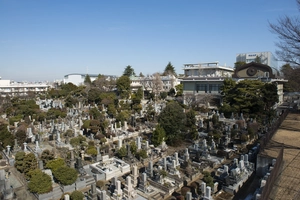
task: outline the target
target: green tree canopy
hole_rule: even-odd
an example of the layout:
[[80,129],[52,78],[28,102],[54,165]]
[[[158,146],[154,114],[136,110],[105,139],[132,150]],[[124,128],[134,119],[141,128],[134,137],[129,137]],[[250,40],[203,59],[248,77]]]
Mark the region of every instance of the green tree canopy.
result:
[[211,187],[212,189],[214,185],[213,181],[213,178],[209,172],[205,171],[204,170],[203,175],[204,175],[203,180],[206,184],[206,185]]
[[28,177],[28,173],[32,170],[35,170],[37,167],[37,160],[34,154],[32,153],[28,153],[30,154],[26,154],[23,161],[23,172],[26,176],[27,177]]
[[286,64],[281,67],[281,71],[283,75],[288,81],[289,82],[284,83],[284,92],[296,92],[300,91],[300,78],[299,80],[300,74],[300,68],[294,67],[293,68],[290,64]]
[[140,158],[145,159],[148,157],[147,152],[145,149],[141,149],[141,150],[137,152],[136,157],[137,155],[138,159],[142,159]]
[[130,150],[133,155],[135,155],[137,152],[137,148],[138,148],[135,141],[131,141],[130,144]]
[[51,191],[52,191],[52,181],[50,176],[38,169],[37,169],[30,172],[31,176],[30,181],[28,184],[28,188],[30,192],[40,194],[47,193]]
[[57,169],[53,171],[54,178],[55,177],[58,181],[58,182],[64,185],[72,185],[77,180],[78,174],[76,170],[76,169],[71,168],[66,166],[62,166]]
[[158,124],[155,128],[155,130],[153,132],[151,140],[152,144],[157,147],[158,146],[162,143],[166,136],[166,134],[164,128],[162,127]]
[[49,160],[46,165],[45,168],[52,169],[50,170],[54,171],[61,167],[65,165],[65,160],[62,158],[57,158],[53,160]]
[[87,150],[86,151],[87,154],[89,155],[96,156],[97,154],[97,150],[95,146],[90,146],[92,145],[88,146]]
[[74,108],[72,107],[74,106],[79,102],[78,99],[77,99],[70,95],[69,94],[65,100],[65,106],[70,108]]
[[166,134],[166,140],[168,144],[173,145],[175,144],[181,140],[183,135],[181,133],[185,126],[186,121],[186,117],[182,107],[176,102],[169,102],[166,106],[162,111],[158,117],[158,122],[163,129],[165,130]]
[[0,147],[2,149],[9,145],[9,146],[13,147],[14,143],[14,138],[15,138],[13,134],[9,132],[7,128],[8,124],[1,124],[0,127],[0,140],[2,143]]
[[183,84],[179,84],[175,86],[176,92],[176,96],[182,96],[183,94]]
[[174,66],[170,63],[172,62],[168,62],[167,66],[165,67],[163,75],[165,76],[168,75],[172,75],[177,76],[177,74],[176,74]]
[[85,137],[81,135],[80,135],[77,137],[71,138],[70,143],[72,146],[73,147],[77,149],[81,147],[86,140],[86,137]]
[[272,83],[265,83],[259,80],[243,80],[236,83],[230,79],[225,79],[223,85],[221,89],[221,93],[223,97],[223,105],[219,110],[228,116],[230,114],[225,112],[245,113],[251,115],[264,115],[266,111],[270,111],[274,105],[278,102],[277,86]]
[[103,92],[100,94],[101,104],[102,104],[106,106],[110,105],[110,104],[114,105],[115,103],[116,100],[117,102],[117,97],[115,93],[113,92]]
[[48,162],[49,161],[53,160],[54,158],[54,153],[49,150],[50,149],[46,149],[42,152],[41,157],[42,162],[43,160],[43,164],[45,167]]
[[61,85],[61,90],[65,91],[63,92],[67,94],[72,92],[76,90],[77,88],[78,90],[78,87],[72,83],[68,82],[70,83],[64,84]]
[[194,110],[190,109],[190,110],[186,112],[186,129],[190,135],[191,139],[196,139],[198,137],[198,133],[196,123],[196,114]]
[[94,107],[89,110],[89,115],[92,116],[93,119],[99,119],[101,115],[100,111],[95,107]]
[[70,196],[71,200],[83,200],[84,196],[83,193],[77,190],[76,190],[72,192]]
[[88,92],[88,97],[87,99],[89,103],[93,103],[97,104],[100,103],[100,99],[101,101],[100,96],[101,92],[99,88],[96,88],[95,87],[91,88]]
[[23,162],[26,154],[24,153],[26,152],[20,151],[16,153],[15,158],[15,165],[16,169],[22,173],[24,171],[24,167]]
[[87,73],[84,80],[84,84],[87,85],[91,85],[92,81],[91,83],[91,78],[90,77]]
[[125,69],[123,73],[123,76],[129,76],[127,77],[134,76],[136,75],[134,70],[129,64]]
[[47,111],[46,115],[47,119],[56,119],[60,117],[61,118],[65,118],[67,115],[66,110],[55,108],[51,108]]
[[119,94],[122,98],[128,98],[130,93],[130,78],[128,76],[124,76],[124,75],[119,78],[118,79],[116,83],[117,90]]
[[125,157],[127,154],[127,150],[125,146],[122,146],[118,151],[118,156],[121,158]]
[[163,170],[161,170],[160,169],[159,174],[163,176],[164,179],[167,175],[167,171]]
[[23,125],[19,126],[17,132],[15,133],[15,137],[17,140],[19,144],[23,144],[26,140],[26,127],[23,123]]

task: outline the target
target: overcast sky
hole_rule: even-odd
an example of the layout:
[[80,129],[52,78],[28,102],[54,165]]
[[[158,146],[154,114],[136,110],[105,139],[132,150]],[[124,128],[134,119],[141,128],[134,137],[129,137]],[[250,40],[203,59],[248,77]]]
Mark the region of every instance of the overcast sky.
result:
[[63,79],[64,75],[73,73],[117,75],[121,75],[127,65],[131,65],[137,74],[141,72],[145,75],[163,71],[168,62],[172,63],[178,73],[183,73],[183,64],[217,61],[222,65],[233,67],[237,53],[269,51],[275,54],[277,37],[271,33],[268,24],[270,22],[275,23],[279,17],[284,15],[297,16],[299,12],[295,0],[163,0],[40,0],[0,0],[0,75],[2,79],[35,81]]

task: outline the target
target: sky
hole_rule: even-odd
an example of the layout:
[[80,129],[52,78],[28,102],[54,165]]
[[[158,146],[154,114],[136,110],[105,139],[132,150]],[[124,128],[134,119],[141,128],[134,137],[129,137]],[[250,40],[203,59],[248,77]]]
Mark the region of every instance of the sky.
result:
[[279,41],[276,35],[270,32],[269,22],[274,23],[282,16],[298,16],[299,11],[296,4],[296,0],[162,0],[39,0],[0,0],[0,76],[2,80],[29,81],[47,81],[62,80],[65,75],[74,73],[115,75],[121,76],[128,64],[134,69],[136,74],[150,75],[159,72],[163,72],[169,61],[174,67],[177,74],[183,73],[183,65],[189,63],[196,63],[218,61],[221,66],[234,66],[237,53],[258,52],[270,51],[274,54],[277,48],[275,43]]

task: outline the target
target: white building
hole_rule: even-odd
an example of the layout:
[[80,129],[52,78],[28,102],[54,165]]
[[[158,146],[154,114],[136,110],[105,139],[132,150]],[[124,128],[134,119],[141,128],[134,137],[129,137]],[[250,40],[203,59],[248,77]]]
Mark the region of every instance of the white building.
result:
[[[83,74],[77,73],[73,73],[71,74],[65,75],[63,81],[64,84],[71,83],[77,86],[83,85],[84,83],[84,81],[87,75],[89,75],[91,82],[92,82],[98,78],[98,74]],[[108,75],[103,75],[108,78],[112,78],[116,79],[116,76]]]
[[184,77],[181,81],[183,84],[183,89],[184,103],[187,104],[187,98],[193,96],[196,98],[195,101],[198,101],[205,96],[209,95],[210,99],[214,99],[214,101],[220,101],[221,97],[220,93],[220,89],[223,84],[224,79],[232,76],[234,69],[230,67],[224,66],[220,66],[218,61],[214,61],[216,62],[212,62],[193,64],[184,64]]
[[246,64],[248,63],[255,62],[258,57],[259,59],[261,64],[264,64],[269,66],[272,68],[278,69],[278,64],[277,60],[274,55],[270,52],[250,52],[248,53],[238,53],[236,56],[236,62],[245,62]]
[[151,76],[140,77],[132,76],[130,78],[131,84],[130,84],[132,91],[136,91],[138,88],[142,88],[143,90],[152,91],[153,87],[155,87],[154,85],[157,81],[161,82],[162,87],[161,91],[164,92],[162,91],[168,92],[171,88],[175,88],[176,85],[180,84],[180,80],[176,77],[173,75],[162,76],[156,77],[155,75],[151,75]]
[[89,165],[89,169],[90,169],[88,173],[90,172],[95,178],[96,176],[96,180],[109,180],[113,178],[113,177],[117,177],[130,173],[130,165],[126,163],[122,160],[118,159],[114,157],[110,158],[109,159],[108,155],[102,157],[102,161],[92,164]]
[[30,92],[35,93],[42,93],[48,91],[48,89],[52,87],[53,86],[49,83],[43,82],[16,82],[9,80],[1,80],[1,77],[0,80],[0,94],[2,97],[9,96],[25,96],[29,94]]

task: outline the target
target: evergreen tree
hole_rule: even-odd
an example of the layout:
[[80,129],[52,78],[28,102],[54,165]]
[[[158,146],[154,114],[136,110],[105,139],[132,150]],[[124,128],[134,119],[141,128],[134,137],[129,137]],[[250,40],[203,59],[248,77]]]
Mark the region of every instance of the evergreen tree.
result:
[[129,96],[130,92],[130,80],[129,76],[126,76],[124,75],[119,78],[118,79],[116,83],[116,85],[118,93],[121,97],[122,98],[126,98],[126,100]]
[[41,157],[42,162],[43,160],[43,164],[45,167],[48,162],[49,161],[54,159],[54,153],[47,149],[46,149],[42,152]]
[[230,113],[224,113],[227,112],[244,113],[252,115],[257,115],[261,116],[267,114],[264,112],[272,110],[272,108],[278,101],[277,87],[272,83],[265,83],[258,80],[243,80],[236,83],[230,79],[225,79],[223,85],[221,89],[221,93],[223,98],[223,104],[220,108],[221,113],[222,111],[227,117]]
[[125,157],[127,154],[127,150],[125,146],[122,146],[118,151],[118,156],[121,158]]
[[61,158],[56,158],[56,159],[48,161],[45,167],[45,168],[50,169],[53,171],[54,171],[61,167],[65,165],[65,160]]
[[158,146],[162,143],[166,136],[165,130],[158,124],[155,128],[155,130],[153,132],[151,140],[152,144],[157,147]]
[[284,78],[288,80],[288,82],[284,83],[284,92],[296,92],[300,91],[300,78],[299,80],[300,74],[300,68],[294,67],[293,68],[290,64],[286,64],[281,67],[281,71],[284,77]]
[[163,75],[165,76],[168,75],[172,75],[177,76],[175,70],[174,66],[170,63],[172,62],[169,62],[165,68]]
[[127,77],[134,76],[136,75],[133,68],[129,65],[125,68],[125,69],[123,73],[123,76],[129,76]]
[[78,174],[76,170],[76,169],[71,168],[66,166],[62,166],[52,172],[54,176],[58,181],[60,183],[63,185],[72,185],[77,180]]
[[90,76],[87,74],[86,75],[84,80],[84,84],[87,85],[91,85],[92,84]]
[[76,190],[72,192],[70,196],[71,200],[83,200],[84,198],[84,197],[83,193],[77,190]]
[[196,139],[198,136],[198,132],[196,124],[196,115],[194,110],[190,109],[187,113],[186,111],[186,128],[188,132],[191,139]]
[[181,131],[184,129],[186,121],[186,117],[182,107],[176,102],[171,102],[166,105],[166,106],[162,111],[158,117],[158,122],[163,129],[165,130],[166,134],[166,140],[168,144],[173,145],[178,144],[183,137],[183,136]]
[[12,147],[13,147],[14,143],[14,138],[15,138],[13,134],[9,132],[7,128],[8,124],[1,124],[0,127],[0,140],[2,143],[0,147],[2,149],[4,147],[8,146],[8,145]]
[[130,150],[133,155],[135,155],[137,152],[137,146],[135,141],[131,141],[130,144]]
[[40,194],[47,193],[51,191],[52,189],[52,182],[51,177],[47,174],[38,169],[37,169],[30,172],[30,177],[31,175],[30,181],[28,184],[28,188],[30,192]]
[[22,173],[23,173],[24,169],[24,167],[23,162],[26,154],[24,153],[26,152],[20,151],[16,153],[15,158],[15,165],[16,169]]
[[179,84],[175,86],[176,92],[176,96],[182,96],[183,94],[183,84]]
[[28,153],[30,154],[26,154],[23,161],[23,170],[24,168],[23,173],[26,175],[27,179],[29,175],[27,174],[32,170],[38,169],[37,168],[37,160],[34,154],[32,153]]

